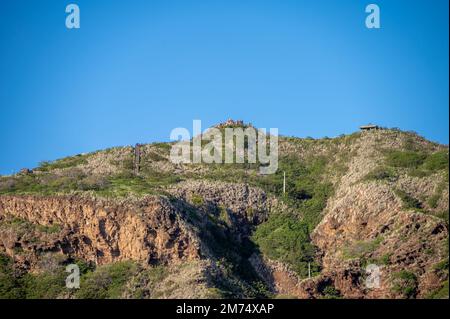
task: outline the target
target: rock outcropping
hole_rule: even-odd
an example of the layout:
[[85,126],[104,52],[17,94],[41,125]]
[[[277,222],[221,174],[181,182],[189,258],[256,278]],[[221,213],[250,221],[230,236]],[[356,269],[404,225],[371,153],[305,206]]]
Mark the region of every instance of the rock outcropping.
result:
[[199,258],[199,248],[198,239],[181,218],[175,207],[166,199],[159,197],[150,197],[137,201],[127,200],[120,202],[102,199],[93,199],[86,196],[53,196],[49,197],[29,196],[0,196],[0,213],[2,219],[14,217],[42,226],[58,225],[60,230],[46,241],[41,238],[37,241],[30,240],[29,234],[18,235],[11,231],[0,232],[0,247],[10,254],[14,254],[14,249],[19,247],[30,254],[25,255],[28,261],[35,260],[39,254],[47,251],[60,252],[66,255],[94,262],[99,265],[124,260],[134,260],[144,264],[171,263]]

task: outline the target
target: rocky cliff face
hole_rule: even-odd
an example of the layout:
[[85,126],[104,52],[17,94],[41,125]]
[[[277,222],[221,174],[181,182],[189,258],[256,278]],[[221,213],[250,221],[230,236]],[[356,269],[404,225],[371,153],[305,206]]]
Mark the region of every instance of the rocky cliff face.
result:
[[[131,260],[144,268],[166,267],[165,275],[155,284],[143,273],[133,274],[123,289],[122,297],[134,298],[137,292],[145,291],[142,296],[150,298],[211,297],[264,297],[276,295],[303,298],[423,298],[434,296],[448,285],[448,148],[427,141],[413,134],[387,130],[381,130],[328,140],[280,138],[281,170],[288,170],[288,195],[280,192],[280,175],[260,177],[252,166],[174,165],[168,161],[168,146],[164,144],[142,145],[140,176],[132,175],[133,147],[119,148],[62,160],[10,177],[2,177],[0,181],[0,252],[12,258],[15,267],[23,272],[39,272],[44,258],[48,254],[61,256],[61,260],[83,260],[99,267]],[[314,249],[308,276],[302,275],[296,259],[302,258],[295,249],[308,246]],[[263,245],[253,237],[254,231],[275,220],[274,226],[258,233],[273,238]],[[374,266],[379,273],[379,287],[366,285]],[[308,236],[301,235],[303,224],[311,228]]]
[[[408,271],[417,275],[417,290],[415,294],[419,297],[423,297],[438,286],[442,279],[433,266],[443,260],[448,259],[448,226],[447,222],[433,215],[430,210],[426,212],[404,207],[401,199],[396,194],[395,189],[403,189],[416,196],[428,197],[432,195],[440,179],[439,175],[426,178],[409,177],[406,173],[395,181],[385,182],[363,180],[369,168],[375,168],[380,157],[379,151],[380,143],[375,134],[368,134],[359,141],[360,147],[350,163],[348,172],[341,180],[334,197],[329,201],[322,220],[312,235],[313,241],[321,251],[324,277],[328,277],[335,282],[335,286],[346,296],[358,298],[362,297],[377,298],[400,297],[400,293],[392,290],[395,273]],[[364,271],[368,264],[378,265],[380,272],[380,287],[376,289],[366,289],[364,282]],[[439,205],[448,207],[448,197],[444,199]],[[388,141],[392,148],[396,141]],[[353,257],[359,257],[357,264]]]
[[60,229],[45,241],[40,237],[34,240],[30,240],[30,233],[21,234],[14,232],[14,227],[5,230],[0,233],[0,246],[9,254],[14,254],[14,249],[19,247],[27,252],[26,258],[28,262],[36,260],[39,254],[47,251],[56,252],[94,262],[99,265],[124,260],[133,260],[144,264],[167,263],[176,263],[181,261],[199,258],[199,247],[198,240],[167,199],[156,197],[149,197],[139,201],[124,201],[120,202],[89,198],[85,196],[53,196],[49,197],[29,196],[1,196],[0,201],[1,219],[16,218],[25,220],[36,225],[47,226],[57,225]]

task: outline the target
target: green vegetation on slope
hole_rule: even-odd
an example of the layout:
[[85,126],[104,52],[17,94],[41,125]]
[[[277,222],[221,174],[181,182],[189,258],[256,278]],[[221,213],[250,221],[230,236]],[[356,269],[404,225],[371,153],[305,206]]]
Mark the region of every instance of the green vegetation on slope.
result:
[[421,202],[417,199],[413,197],[403,190],[397,189],[394,190],[395,193],[401,200],[405,209],[413,209],[419,211],[421,211],[423,207],[422,206]]
[[391,167],[408,169],[408,175],[421,177],[430,175],[442,170],[448,170],[449,160],[449,156],[448,151],[445,150],[436,152],[429,154],[418,150],[414,151],[408,150],[405,151],[396,150],[386,151],[386,164]]
[[65,291],[65,279],[67,275],[64,271],[64,267],[60,267],[55,270],[34,274],[30,273],[22,274],[14,269],[12,259],[0,253],[0,299],[14,299],[18,298],[35,299],[43,299],[56,298]]
[[412,168],[416,168],[422,164],[427,157],[424,153],[411,151],[389,151],[386,157],[386,161],[388,165],[395,167]]
[[136,264],[130,261],[125,262],[119,262],[98,267],[95,271],[89,271],[81,277],[80,287],[75,294],[75,298],[86,299],[112,299],[120,298],[125,288],[126,283],[130,280],[131,277],[137,274],[138,268]]
[[[327,158],[320,156],[301,163],[296,157],[287,157],[280,159],[280,171],[270,177],[259,185],[283,198],[284,202],[291,208],[291,212],[277,213],[272,213],[268,220],[257,227],[253,237],[263,253],[270,258],[289,264],[296,273],[303,278],[308,275],[308,264],[310,264],[313,275],[319,272],[319,266],[315,259],[315,249],[311,242],[310,233],[320,221],[322,212],[333,191],[332,184],[323,181],[323,176],[326,172]],[[283,172],[286,172],[287,180],[287,192],[285,197],[282,193]]]
[[100,175],[87,175],[77,168],[73,168],[59,173],[46,172],[38,174],[26,174],[7,177],[0,177],[0,194],[25,194],[48,195],[59,193],[67,193],[73,191],[89,191],[87,190],[97,191],[101,190],[109,186],[108,178]]
[[414,273],[404,270],[394,273],[393,279],[394,283],[393,287],[393,291],[401,294],[403,298],[410,299],[415,297],[417,293],[417,289],[418,283],[417,277]]
[[404,190],[394,187],[394,191],[396,195],[402,201],[404,209],[412,209],[416,211],[433,215],[448,221],[448,210],[444,211],[437,211],[438,205],[441,199],[443,193],[448,183],[449,161],[449,155],[447,150],[435,151],[433,152],[418,144],[412,140],[411,136],[407,136],[402,150],[382,150],[385,156],[384,162],[366,175],[362,180],[369,181],[381,181],[389,183],[392,185],[405,173],[412,177],[421,178],[435,174],[442,179],[437,185],[433,195],[427,197],[423,196],[416,197]]
[[[449,266],[449,261],[448,257],[434,265],[433,269],[440,277],[441,278],[446,278],[446,280],[442,283],[441,287],[437,289],[434,291],[430,292],[427,298],[432,299],[448,299],[449,297],[449,284],[448,280]],[[447,248],[448,251],[448,245],[446,248]]]
[[376,250],[384,239],[382,236],[380,236],[376,238],[371,240],[363,241],[357,241],[352,244],[344,249],[343,254],[344,258],[349,259],[364,259],[366,255],[371,253]]
[[425,160],[423,164],[423,168],[426,170],[432,171],[436,171],[446,169],[448,169],[449,163],[449,156],[448,151],[439,151],[428,156]]
[[427,297],[427,298],[432,299],[447,299],[448,301],[449,295],[449,282],[447,279],[442,285],[442,287],[430,293]]
[[77,156],[63,158],[55,161],[47,161],[41,162],[37,170],[44,171],[44,172],[57,169],[61,169],[78,166],[79,165],[86,164],[88,156],[91,156],[88,154],[86,155],[75,155]]
[[81,261],[75,261],[80,268],[81,280],[79,289],[70,289],[66,288],[65,280],[69,274],[65,270],[65,263],[61,263],[55,268],[43,270],[37,273],[24,273],[15,269],[12,259],[0,253],[0,299],[53,299],[63,297],[89,299],[113,299],[123,297],[124,293],[129,293],[129,296],[134,298],[151,297],[153,287],[161,280],[167,275],[163,266],[151,267],[144,269],[132,261],[126,261],[113,263],[95,268],[94,266]]
[[304,278],[308,276],[308,264],[311,264],[311,272],[313,276],[319,272],[319,266],[314,260],[316,251],[310,241],[308,225],[304,222],[298,220],[293,216],[280,214],[271,217],[268,221],[259,226],[252,237],[265,255],[274,260],[278,260],[285,263],[289,264],[292,268],[300,277]]
[[62,193],[68,193],[76,191],[92,191],[101,196],[122,197],[129,195],[141,195],[161,193],[161,187],[178,182],[180,178],[171,174],[158,172],[154,171],[142,176],[136,176],[129,172],[109,176],[93,175],[88,175],[75,168],[60,173],[56,175],[52,173],[34,174],[21,175],[10,177],[0,177],[0,194],[24,194],[47,195]]
[[130,173],[117,175],[113,176],[108,179],[109,185],[103,189],[96,192],[100,195],[114,197],[124,197],[132,194],[136,195],[159,194],[163,193],[161,187],[179,182],[182,179],[173,175],[154,171],[152,173],[145,176],[136,176]]
[[383,167],[381,166],[376,168],[367,174],[364,179],[365,180],[369,181],[374,180],[387,180],[392,181],[396,179],[397,177],[395,170],[389,167]]
[[0,299],[15,299],[24,298],[24,292],[21,286],[19,279],[15,276],[13,267],[13,263],[12,259],[0,253]]
[[[320,156],[311,159],[307,161],[301,161],[294,157],[284,157],[280,159],[279,166],[279,170],[274,174],[262,177],[254,182],[254,184],[279,197],[293,210],[299,212],[299,216],[308,227],[311,232],[320,221],[322,212],[326,205],[327,200],[333,194],[333,187],[331,183],[327,182],[324,176],[326,173],[326,167],[328,163],[326,157]],[[283,186],[283,173],[286,173],[286,195],[282,194]]]

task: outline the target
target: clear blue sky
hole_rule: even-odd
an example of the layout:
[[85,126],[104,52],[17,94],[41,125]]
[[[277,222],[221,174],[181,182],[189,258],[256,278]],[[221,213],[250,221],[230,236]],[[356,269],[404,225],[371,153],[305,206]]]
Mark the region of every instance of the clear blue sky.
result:
[[[379,0],[295,0],[158,1],[44,0],[34,1],[0,0],[0,174],[8,174],[23,167],[33,167],[42,161],[113,146],[133,144],[137,142],[167,141],[171,130],[176,127],[192,128],[192,119],[201,119],[205,127],[230,118],[246,120],[260,127],[277,127],[282,135],[324,137],[353,132],[362,124],[369,122],[415,131],[429,139],[447,144],[449,137],[449,83],[448,1]],[[381,8],[381,30],[365,29],[365,5],[376,2]],[[81,11],[81,30],[68,30],[65,26],[65,5],[77,3]]]

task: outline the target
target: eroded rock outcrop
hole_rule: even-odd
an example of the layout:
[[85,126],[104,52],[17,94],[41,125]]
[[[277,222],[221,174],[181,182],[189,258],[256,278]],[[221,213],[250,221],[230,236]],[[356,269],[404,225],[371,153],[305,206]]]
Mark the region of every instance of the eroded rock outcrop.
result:
[[56,234],[47,238],[41,236],[38,242],[30,242],[26,237],[15,234],[11,231],[0,233],[0,248],[10,255],[14,255],[14,248],[18,245],[29,254],[38,254],[45,251],[58,251],[64,254],[102,264],[123,260],[133,260],[146,264],[175,262],[184,260],[195,259],[199,257],[198,240],[167,199],[160,197],[150,197],[137,201],[127,200],[121,202],[103,199],[95,199],[84,196],[53,196],[49,197],[29,196],[0,196],[0,215],[2,219],[11,216],[22,219],[35,224],[47,226],[52,225],[60,226],[60,231]]
[[[330,278],[335,286],[346,298],[384,298],[401,296],[393,288],[396,274],[401,271],[413,273],[417,278],[417,295],[423,297],[435,287],[438,280],[433,266],[448,257],[448,225],[444,220],[427,213],[405,208],[401,200],[395,193],[395,189],[406,189],[413,194],[431,195],[437,184],[437,178],[416,179],[405,175],[394,181],[369,181],[364,179],[369,170],[376,167],[380,157],[380,143],[376,134],[369,133],[360,139],[357,153],[350,163],[348,172],[341,180],[334,197],[329,201],[322,220],[312,234],[313,243],[317,246],[322,254],[323,278]],[[368,264],[376,264],[380,270],[380,287],[369,290],[365,284],[366,273],[365,269]],[[393,148],[398,141],[386,141]],[[447,202],[440,207],[448,210],[448,197]],[[366,264],[361,264],[362,259]]]

